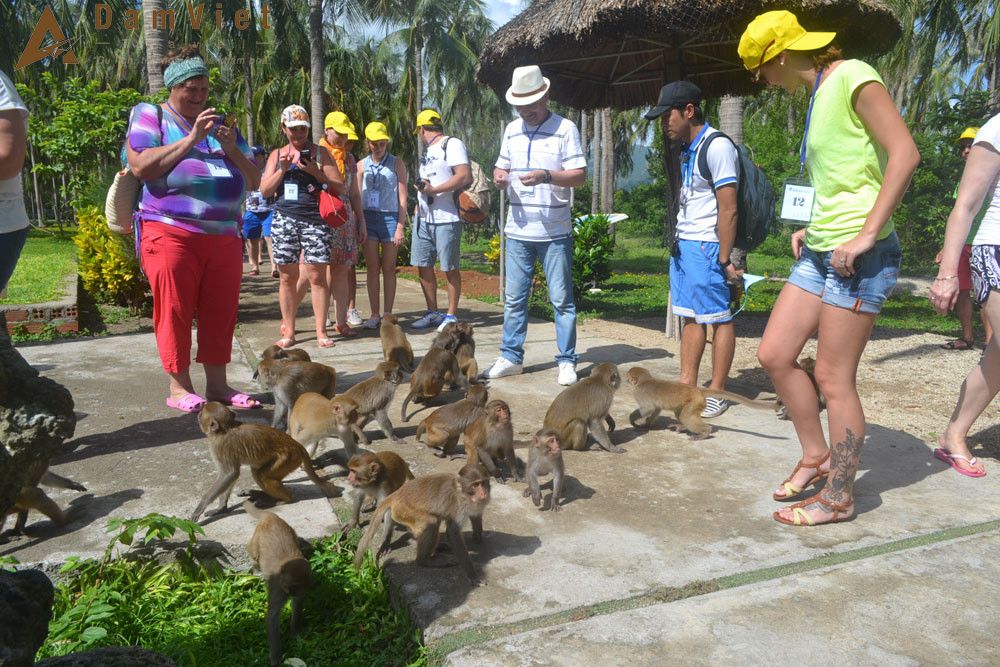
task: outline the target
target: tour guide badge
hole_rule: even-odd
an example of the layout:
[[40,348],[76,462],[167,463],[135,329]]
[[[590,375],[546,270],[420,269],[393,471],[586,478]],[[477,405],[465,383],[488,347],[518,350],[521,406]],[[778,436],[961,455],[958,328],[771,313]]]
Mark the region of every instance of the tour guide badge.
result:
[[822,67],[817,74],[806,117],[804,134],[800,149],[800,171],[798,177],[789,178],[785,182],[780,215],[780,221],[785,224],[806,225],[810,223],[815,197],[815,190],[804,176],[807,147],[807,140],[814,100],[823,72]]

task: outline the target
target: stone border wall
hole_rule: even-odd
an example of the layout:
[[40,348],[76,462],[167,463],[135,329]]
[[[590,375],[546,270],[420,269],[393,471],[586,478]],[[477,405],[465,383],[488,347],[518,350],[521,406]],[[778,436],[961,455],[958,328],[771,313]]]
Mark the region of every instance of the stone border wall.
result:
[[17,328],[22,327],[30,334],[40,333],[50,324],[60,333],[79,332],[77,297],[78,275],[74,273],[66,278],[64,292],[67,296],[59,300],[36,304],[14,304],[0,305],[0,311],[6,315],[8,333],[13,334]]

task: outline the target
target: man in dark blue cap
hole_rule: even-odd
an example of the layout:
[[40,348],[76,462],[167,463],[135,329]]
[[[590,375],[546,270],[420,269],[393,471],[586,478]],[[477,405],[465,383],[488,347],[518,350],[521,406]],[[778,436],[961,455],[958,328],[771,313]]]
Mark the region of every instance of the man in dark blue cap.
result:
[[[662,130],[670,139],[683,145],[680,167],[681,178],[677,222],[670,260],[670,291],[673,314],[683,318],[681,342],[680,382],[697,386],[700,361],[704,351],[708,325],[712,325],[712,389],[724,390],[735,352],[735,333],[729,304],[730,296],[729,284],[740,280],[740,273],[731,261],[737,222],[737,189],[740,175],[738,154],[732,140],[712,140],[719,131],[706,124],[701,106],[703,92],[689,81],[676,81],[661,88],[658,104],[645,114],[646,119],[659,118]],[[702,416],[707,418],[721,415],[729,406],[726,400],[709,397]],[[709,173],[700,173],[699,156],[704,150]]]

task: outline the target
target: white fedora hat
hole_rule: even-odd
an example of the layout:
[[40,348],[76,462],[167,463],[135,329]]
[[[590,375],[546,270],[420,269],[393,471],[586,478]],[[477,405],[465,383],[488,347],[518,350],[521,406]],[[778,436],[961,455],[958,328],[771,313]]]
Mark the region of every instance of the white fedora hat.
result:
[[512,84],[506,93],[506,99],[512,106],[525,106],[533,103],[540,99],[548,92],[550,85],[549,78],[543,77],[539,66],[532,65],[519,67],[514,70],[512,76]]

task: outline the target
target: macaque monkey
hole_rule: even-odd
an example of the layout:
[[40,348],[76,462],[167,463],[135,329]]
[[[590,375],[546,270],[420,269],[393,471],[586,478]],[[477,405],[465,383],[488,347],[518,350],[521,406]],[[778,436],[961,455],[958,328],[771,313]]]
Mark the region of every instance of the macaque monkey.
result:
[[452,454],[457,446],[459,438],[472,422],[485,414],[484,407],[488,399],[488,392],[484,385],[471,385],[464,399],[437,409],[421,422],[415,434],[416,440],[420,443],[422,434],[426,433],[425,443],[436,450],[435,455],[443,458]]
[[[654,379],[646,368],[636,366],[627,371],[627,381],[632,387],[639,408],[630,415],[630,423],[637,428],[648,429],[663,409],[673,412],[676,420],[690,433],[692,439],[705,439],[711,432],[711,426],[704,421],[700,414],[705,408],[707,396],[713,396],[740,403],[758,409],[773,410],[775,404],[771,402],[757,401],[729,392],[702,388],[672,381]],[[673,430],[681,430],[678,426]]]
[[454,352],[465,337],[454,323],[449,323],[436,337],[433,344],[410,377],[410,390],[403,402],[400,416],[405,423],[409,421],[406,411],[409,402],[417,396],[424,399],[439,396],[449,377],[455,378],[462,389],[468,389],[470,385],[468,378],[463,375]]
[[388,405],[392,401],[397,387],[402,380],[402,374],[394,361],[383,361],[377,365],[372,376],[349,389],[341,395],[353,400],[358,404],[357,415],[358,436],[363,445],[368,445],[369,441],[362,429],[373,417],[385,436],[394,442],[400,443],[404,440],[394,434],[394,428],[388,415]]
[[599,446],[610,453],[625,453],[625,448],[611,444],[609,434],[616,426],[609,413],[615,392],[620,387],[620,376],[616,364],[602,363],[595,368],[588,377],[561,392],[553,401],[544,417],[544,428],[553,429],[558,433],[562,448],[571,448],[578,451],[586,449],[588,444],[588,433],[592,434]]
[[405,461],[397,454],[387,451],[373,453],[366,452],[352,456],[348,463],[349,472],[347,481],[354,489],[354,494],[351,521],[343,526],[343,532],[348,532],[359,524],[362,505],[366,498],[373,498],[377,505],[382,503],[388,496],[399,488],[408,480],[415,478]]
[[317,485],[328,499],[339,497],[341,492],[335,485],[321,479],[314,470],[305,448],[286,433],[265,425],[240,423],[232,410],[217,402],[207,402],[198,415],[199,426],[208,439],[210,450],[219,470],[216,481],[202,499],[190,517],[190,521],[197,521],[211,501],[220,497],[219,506],[208,514],[213,515],[225,512],[232,489],[239,477],[242,464],[250,466],[254,480],[265,493],[280,502],[289,502],[293,497],[281,481],[293,470],[301,467],[311,481]]
[[469,425],[464,434],[464,445],[468,463],[473,464],[478,463],[483,465],[491,476],[495,476],[502,484],[506,481],[499,464],[502,458],[506,459],[510,467],[511,473],[515,480],[520,482],[524,479],[518,468],[513,442],[513,433],[510,408],[505,401],[497,399],[486,404],[484,413]]
[[[462,322],[453,324],[459,338],[459,343],[455,349],[455,353],[460,369],[470,383],[476,383],[478,378],[479,370],[475,357],[474,329],[472,324]],[[449,373],[445,379],[454,387],[458,380]]]
[[387,314],[382,317],[380,328],[380,336],[385,361],[396,363],[399,368],[408,373],[412,373],[415,367],[415,363],[412,348],[402,328],[398,323],[398,318],[392,314]]
[[311,361],[311,357],[306,350],[298,348],[282,348],[272,344],[262,352],[261,360],[276,359],[282,359],[302,361]]
[[269,650],[269,663],[272,667],[282,664],[280,625],[281,612],[288,599],[292,598],[292,612],[289,633],[292,637],[301,631],[303,599],[313,585],[313,576],[310,564],[300,549],[296,533],[286,522],[272,512],[257,509],[250,500],[243,502],[244,510],[259,521],[247,547],[248,553],[268,586],[268,603],[266,619]]
[[445,521],[446,533],[452,551],[471,582],[476,585],[485,583],[481,574],[477,574],[468,555],[462,535],[462,526],[467,518],[471,521],[473,540],[478,543],[482,538],[482,514],[490,499],[490,479],[487,471],[480,465],[465,465],[457,474],[433,474],[407,482],[378,505],[367,529],[359,543],[355,558],[355,566],[359,568],[385,515],[385,530],[375,561],[388,552],[394,526],[398,523],[406,527],[417,541],[416,564],[428,566],[428,561],[436,552],[440,536],[440,522]]
[[[808,375],[814,387],[818,399],[819,409],[822,412],[826,407],[826,402],[825,397],[820,389],[817,381],[815,377],[815,360],[811,357],[803,357],[798,360],[798,364]],[[788,420],[787,408],[779,397],[776,402],[775,410],[779,419]]]
[[542,429],[535,434],[529,449],[529,460],[527,466],[528,487],[523,492],[524,497],[531,497],[534,505],[539,508],[541,501],[541,497],[539,475],[553,474],[553,489],[550,511],[561,511],[562,507],[559,503],[561,497],[563,480],[565,471],[561,445],[558,433],[551,429]]
[[17,514],[13,531],[23,535],[29,510],[33,509],[43,514],[51,520],[53,524],[60,526],[66,523],[67,517],[55,501],[50,498],[39,486],[44,486],[70,489],[83,492],[87,491],[86,487],[70,479],[61,476],[49,470],[49,462],[45,458],[29,464],[25,481],[12,507],[0,515],[0,535],[2,535],[7,515]]
[[332,367],[315,362],[298,361],[285,359],[261,360],[257,369],[263,385],[273,392],[275,405],[272,426],[286,431],[289,412],[303,393],[314,392],[322,395],[329,399],[335,397],[336,381],[336,370]]
[[326,398],[318,393],[308,392],[299,397],[293,407],[289,423],[289,432],[291,436],[309,450],[310,457],[315,455],[321,441],[329,437],[339,437],[349,457],[358,453],[357,438],[368,441],[358,424],[359,407],[357,402],[345,394],[331,399]]

